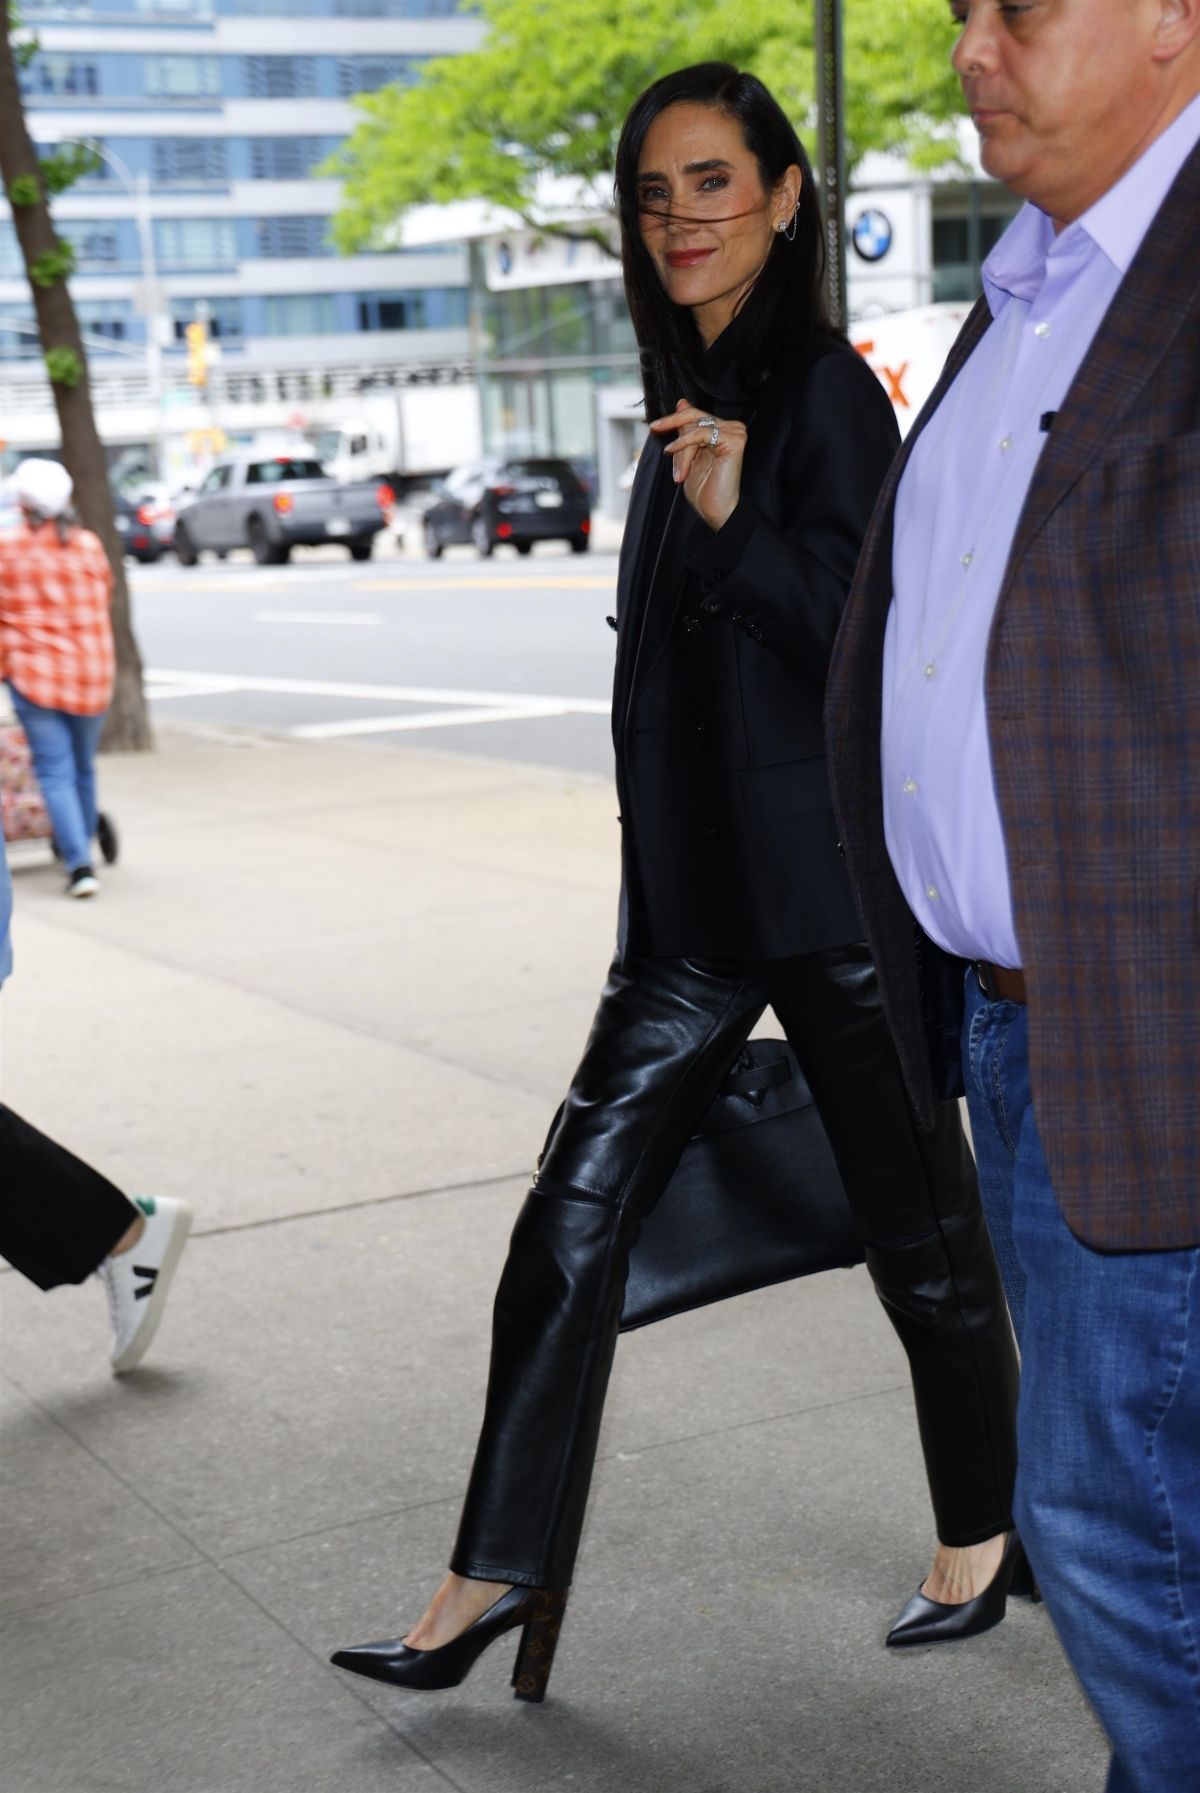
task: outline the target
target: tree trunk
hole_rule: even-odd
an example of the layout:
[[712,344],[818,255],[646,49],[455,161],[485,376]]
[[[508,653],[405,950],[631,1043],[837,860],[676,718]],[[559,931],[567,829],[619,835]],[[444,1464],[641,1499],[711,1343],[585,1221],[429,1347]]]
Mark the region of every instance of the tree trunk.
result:
[[0,176],[10,196],[14,181],[23,176],[37,179],[39,198],[35,204],[12,204],[13,223],[26,267],[43,351],[58,348],[73,350],[82,371],[77,384],[51,383],[61,434],[61,457],[73,479],[75,507],[82,523],[99,535],[114,575],[112,619],[116,653],[116,683],[102,746],[114,750],[146,750],[153,745],[144,696],[141,656],[132,629],[123,547],[116,525],[105,455],[93,413],[86,354],[66,280],[42,286],[31,276],[34,263],[59,247],[36,151],[28,131],[9,26],[7,5],[2,0],[4,17],[0,41]]

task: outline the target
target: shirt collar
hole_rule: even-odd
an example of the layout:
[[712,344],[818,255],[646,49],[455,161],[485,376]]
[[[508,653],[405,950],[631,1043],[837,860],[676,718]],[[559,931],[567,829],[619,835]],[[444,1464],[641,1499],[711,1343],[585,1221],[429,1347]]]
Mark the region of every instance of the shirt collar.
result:
[[984,263],[982,274],[984,291],[994,317],[1009,299],[1035,300],[1045,280],[1047,258],[1065,240],[1085,233],[1122,276],[1127,272],[1151,224],[1189,155],[1200,143],[1200,96],[1196,97],[1151,145],[1125,175],[1067,230],[1056,237],[1049,216],[1027,201]]

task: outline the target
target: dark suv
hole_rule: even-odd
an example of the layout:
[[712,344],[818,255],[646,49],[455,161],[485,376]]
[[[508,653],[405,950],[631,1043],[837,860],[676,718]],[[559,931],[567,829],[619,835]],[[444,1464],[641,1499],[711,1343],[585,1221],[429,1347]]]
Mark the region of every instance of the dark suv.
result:
[[426,552],[437,559],[447,545],[472,542],[482,556],[490,556],[498,543],[510,543],[521,555],[530,553],[535,540],[566,539],[577,554],[588,550],[591,524],[590,504],[585,487],[572,467],[564,460],[520,457],[506,460],[485,459],[457,468],[436,488],[434,500],[424,514],[422,525]]

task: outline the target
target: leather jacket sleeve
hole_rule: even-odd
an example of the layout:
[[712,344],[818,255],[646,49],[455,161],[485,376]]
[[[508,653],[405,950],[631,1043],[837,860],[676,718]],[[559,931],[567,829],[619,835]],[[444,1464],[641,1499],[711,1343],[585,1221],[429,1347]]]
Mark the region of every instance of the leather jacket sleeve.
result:
[[875,375],[858,356],[844,352],[826,354],[812,366],[798,396],[797,414],[778,467],[771,514],[744,479],[742,501],[720,530],[714,532],[693,514],[685,539],[684,564],[700,580],[702,609],[725,618],[781,658],[794,674],[823,688],[836,634],[872,509],[899,440],[893,409]]

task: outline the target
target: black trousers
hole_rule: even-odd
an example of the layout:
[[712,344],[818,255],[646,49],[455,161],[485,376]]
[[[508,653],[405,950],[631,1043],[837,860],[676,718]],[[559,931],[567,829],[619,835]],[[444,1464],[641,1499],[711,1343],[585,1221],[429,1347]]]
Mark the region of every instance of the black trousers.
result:
[[81,1283],[91,1274],[138,1217],[137,1208],[103,1176],[6,1107],[0,1105],[0,1256],[44,1291],[65,1283]]
[[569,1586],[579,1541],[623,1300],[629,1251],[694,1129],[766,1005],[771,1005],[801,1063],[839,1165],[878,1293],[908,1354],[938,1536],[949,1546],[975,1543],[1010,1527],[1015,1465],[1016,1353],[1002,1289],[981,1213],[974,1167],[955,1103],[945,1104],[933,1131],[918,1129],[906,1095],[867,948],[855,945],[753,967],[646,958],[615,959],[584,1053],[516,1224],[495,1303],[492,1355],[483,1426],[450,1568],[465,1576],[543,1587]]

